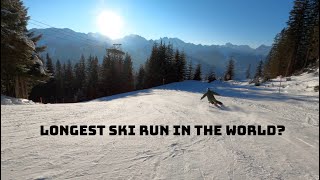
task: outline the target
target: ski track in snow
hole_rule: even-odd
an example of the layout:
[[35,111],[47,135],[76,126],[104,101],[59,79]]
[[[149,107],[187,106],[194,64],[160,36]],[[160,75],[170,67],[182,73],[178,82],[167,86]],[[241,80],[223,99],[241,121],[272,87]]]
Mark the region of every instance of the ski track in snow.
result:
[[[2,105],[1,110],[1,179],[143,179],[292,179],[319,179],[319,95],[304,96],[289,93],[280,95],[276,93],[276,88],[256,87],[241,84],[233,85],[226,83],[215,82],[210,84],[192,81],[174,83],[156,88],[103,98],[84,103],[66,104]],[[285,125],[286,129],[282,136],[228,136],[224,134],[220,136],[196,136],[194,130],[190,136],[125,136],[109,136],[105,130],[103,136],[40,136],[40,125],[48,126],[53,125],[75,125],[136,125],[136,129],[140,125],[192,125]],[[206,87],[213,87],[223,96],[217,96],[226,106],[220,109],[208,104],[206,99],[199,101]]]

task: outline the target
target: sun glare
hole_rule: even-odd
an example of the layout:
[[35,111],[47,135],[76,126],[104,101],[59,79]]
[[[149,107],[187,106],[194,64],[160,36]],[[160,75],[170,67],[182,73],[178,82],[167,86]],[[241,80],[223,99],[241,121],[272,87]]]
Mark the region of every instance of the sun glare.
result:
[[99,32],[108,37],[112,39],[114,39],[121,38],[123,25],[124,24],[122,18],[117,14],[113,12],[109,11],[102,11],[97,17],[97,25]]

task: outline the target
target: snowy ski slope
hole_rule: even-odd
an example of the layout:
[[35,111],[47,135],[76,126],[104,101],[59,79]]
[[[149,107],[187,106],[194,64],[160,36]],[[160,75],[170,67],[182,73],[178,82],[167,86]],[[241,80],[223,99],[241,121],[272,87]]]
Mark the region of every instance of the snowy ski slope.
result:
[[[107,97],[84,103],[60,104],[1,105],[1,179],[304,179],[319,179],[319,94],[306,87],[318,85],[319,77],[311,74],[304,74],[284,83],[279,95],[277,81],[257,87],[249,85],[245,82],[220,82],[206,83],[191,81],[170,84],[151,89],[133,92]],[[198,136],[194,134],[187,136],[110,136],[106,133],[102,136],[40,136],[40,126],[61,125],[92,125],[98,125],[224,125],[285,125],[286,129],[282,136],[228,136],[224,134],[220,136]],[[227,106],[223,109],[219,109],[213,106],[209,106],[206,99],[200,101],[200,97],[207,87],[211,87],[223,96],[215,97]]]

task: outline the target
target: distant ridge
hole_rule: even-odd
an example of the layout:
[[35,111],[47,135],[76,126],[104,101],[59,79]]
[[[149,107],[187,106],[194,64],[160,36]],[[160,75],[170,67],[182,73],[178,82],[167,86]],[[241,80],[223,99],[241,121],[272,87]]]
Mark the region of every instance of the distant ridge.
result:
[[46,45],[47,49],[45,53],[50,53],[54,60],[58,59],[62,62],[66,62],[69,58],[73,62],[77,62],[82,53],[86,56],[93,55],[98,56],[100,62],[105,54],[105,49],[112,46],[113,43],[122,43],[122,49],[132,55],[134,68],[137,68],[146,61],[150,54],[153,44],[162,42],[167,44],[172,43],[173,47],[182,50],[186,53],[188,61],[192,61],[194,64],[198,63],[202,64],[203,70],[206,72],[213,69],[219,74],[223,73],[227,62],[232,55],[236,62],[236,76],[241,77],[248,65],[256,66],[259,60],[264,59],[270,51],[271,46],[262,45],[256,48],[252,48],[247,45],[235,45],[231,43],[227,43],[224,45],[198,45],[191,43],[187,43],[178,38],[173,38],[165,37],[154,40],[149,40],[139,35],[131,34],[119,39],[113,40],[98,33],[80,33],[67,28],[49,28],[45,29],[30,29],[37,34],[43,34],[43,38],[39,41],[39,45]]

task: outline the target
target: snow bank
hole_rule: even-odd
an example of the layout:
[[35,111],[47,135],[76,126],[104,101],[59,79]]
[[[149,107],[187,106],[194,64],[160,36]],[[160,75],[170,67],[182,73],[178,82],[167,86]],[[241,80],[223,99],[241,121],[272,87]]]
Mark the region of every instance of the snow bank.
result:
[[36,104],[32,101],[27,99],[15,98],[3,95],[1,95],[1,105],[25,105]]
[[282,88],[284,93],[298,94],[303,95],[319,95],[317,91],[315,91],[315,87],[318,86],[319,86],[319,76],[318,71],[314,73],[304,73],[300,75],[296,76],[292,76],[288,78],[290,79],[285,78],[283,79],[284,81],[282,84]]
[[[319,86],[319,69],[314,72],[310,73],[306,72],[300,75],[288,77],[281,77],[283,78],[278,77],[268,82],[261,84],[261,88],[265,88],[266,87],[271,89],[275,92],[279,92],[279,86],[280,88],[280,93],[290,94],[295,95],[318,96],[319,96],[319,92],[315,91],[315,87]],[[247,84],[247,82],[242,82],[243,85]],[[250,85],[254,86],[254,83]],[[281,85],[280,87],[280,83],[281,81]]]

